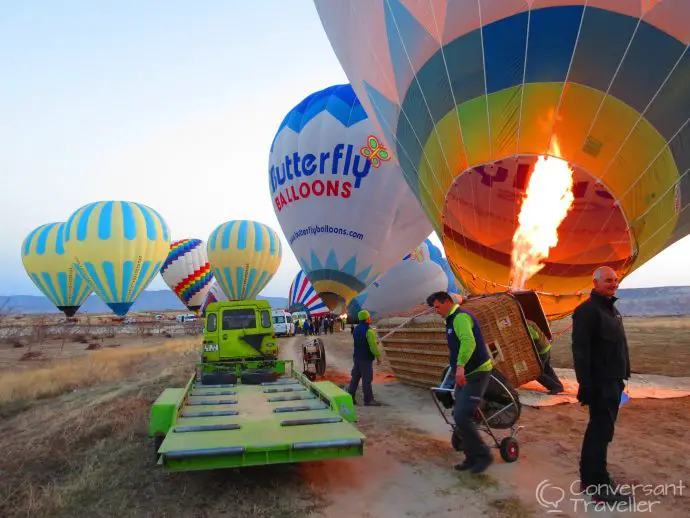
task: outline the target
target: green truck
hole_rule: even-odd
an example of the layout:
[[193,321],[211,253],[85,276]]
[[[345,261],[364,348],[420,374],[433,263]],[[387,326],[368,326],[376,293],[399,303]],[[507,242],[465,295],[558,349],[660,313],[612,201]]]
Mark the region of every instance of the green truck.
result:
[[195,371],[184,387],[165,389],[152,406],[148,434],[153,439],[157,461],[166,471],[182,471],[227,468],[362,456],[365,438],[354,425],[356,414],[351,396],[333,383],[326,381],[314,382],[295,370],[292,361],[278,358],[278,342],[274,332],[269,302],[261,300],[213,302],[206,308],[200,358]]

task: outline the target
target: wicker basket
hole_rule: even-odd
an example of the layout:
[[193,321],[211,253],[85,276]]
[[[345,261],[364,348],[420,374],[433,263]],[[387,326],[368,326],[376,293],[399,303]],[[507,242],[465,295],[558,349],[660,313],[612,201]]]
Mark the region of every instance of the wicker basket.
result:
[[[426,388],[440,384],[444,368],[448,365],[448,349],[445,330],[445,321],[435,313],[409,318],[429,308],[419,306],[408,311],[379,321],[376,325],[380,338],[399,326],[404,326],[382,340],[382,346],[397,378],[402,382]],[[516,388],[539,377],[542,369],[537,351],[530,337],[519,299],[508,293],[499,293],[466,299],[461,307],[474,314],[479,322],[484,339],[494,360],[495,367]]]

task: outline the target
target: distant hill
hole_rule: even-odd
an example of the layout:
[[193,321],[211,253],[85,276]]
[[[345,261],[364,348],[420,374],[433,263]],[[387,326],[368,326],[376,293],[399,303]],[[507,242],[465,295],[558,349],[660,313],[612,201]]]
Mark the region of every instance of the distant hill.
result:
[[[144,291],[138,298],[132,307],[131,312],[143,312],[172,310],[177,311],[187,311],[186,307],[182,304],[172,291],[164,290],[154,290],[152,291]],[[6,303],[14,313],[32,314],[45,313],[60,313],[45,296],[35,296],[20,295],[8,297],[0,295],[0,308]],[[91,313],[92,314],[107,313],[112,311],[93,293],[87,300],[79,311],[79,314]],[[287,298],[258,296],[259,299],[268,300],[273,308],[283,308],[287,306]]]
[[[666,287],[623,289],[619,290],[617,294],[620,300],[616,305],[625,316],[653,316],[690,315],[690,286],[678,286],[676,287]],[[145,311],[185,311],[186,309],[172,291],[164,290],[144,291],[133,305],[132,312]],[[0,296],[0,308],[7,300],[14,313],[34,314],[39,313],[58,313],[58,311],[47,298],[40,296]],[[109,308],[96,296],[92,294],[80,310],[80,314],[89,313],[109,313]],[[287,308],[287,298],[277,297],[260,297],[260,299],[268,300],[273,308]]]

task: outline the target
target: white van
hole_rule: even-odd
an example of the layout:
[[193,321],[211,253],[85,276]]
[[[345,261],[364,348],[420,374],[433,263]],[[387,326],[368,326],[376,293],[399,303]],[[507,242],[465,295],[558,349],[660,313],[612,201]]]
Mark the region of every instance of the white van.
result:
[[273,310],[272,313],[273,324],[274,330],[276,335],[293,336],[295,335],[295,329],[293,320],[291,314],[283,310]]

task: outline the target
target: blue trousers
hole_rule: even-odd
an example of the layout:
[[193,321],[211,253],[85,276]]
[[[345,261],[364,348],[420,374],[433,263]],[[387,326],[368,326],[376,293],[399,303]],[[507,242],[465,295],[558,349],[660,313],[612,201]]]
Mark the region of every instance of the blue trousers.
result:
[[353,357],[353,367],[351,373],[351,381],[348,390],[354,401],[355,395],[360,381],[361,379],[364,398],[364,403],[370,403],[373,399],[373,392],[372,388],[373,376],[373,360],[361,360]]
[[470,461],[475,461],[492,455],[489,447],[483,442],[475,425],[474,414],[482,399],[490,380],[491,372],[476,372],[466,377],[467,383],[463,386],[455,386],[455,400],[453,414],[456,426],[456,432],[462,440],[465,456]]

